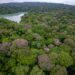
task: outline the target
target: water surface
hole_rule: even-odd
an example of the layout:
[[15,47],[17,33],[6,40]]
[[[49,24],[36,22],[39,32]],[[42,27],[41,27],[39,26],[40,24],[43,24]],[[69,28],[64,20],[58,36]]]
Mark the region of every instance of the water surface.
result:
[[0,18],[5,18],[15,22],[19,22],[18,23],[21,21],[21,17],[26,13],[24,12],[20,12],[22,13],[18,13],[8,14],[0,15]]

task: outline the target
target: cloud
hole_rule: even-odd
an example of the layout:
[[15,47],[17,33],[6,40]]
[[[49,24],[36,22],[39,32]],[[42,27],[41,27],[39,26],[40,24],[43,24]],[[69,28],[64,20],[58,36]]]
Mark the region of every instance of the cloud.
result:
[[64,3],[68,4],[75,5],[75,0],[64,0]]
[[0,3],[3,3],[14,2],[14,0],[0,0]]
[[16,0],[14,1],[23,2],[54,2],[61,3],[65,0]]

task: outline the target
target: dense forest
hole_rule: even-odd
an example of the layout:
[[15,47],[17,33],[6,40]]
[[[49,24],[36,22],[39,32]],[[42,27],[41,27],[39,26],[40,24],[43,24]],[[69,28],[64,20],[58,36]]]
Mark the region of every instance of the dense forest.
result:
[[19,12],[27,12],[25,11],[30,12],[34,11],[33,12],[35,11],[36,12],[48,12],[52,10],[62,10],[71,11],[75,11],[75,6],[63,4],[60,4],[56,3],[58,4],[54,3],[46,3],[32,2],[26,2],[24,3],[10,3],[0,4],[0,14],[12,13]]
[[[70,9],[71,7],[75,7],[73,6],[64,5],[65,8],[69,7],[68,8],[68,10],[66,9],[67,10],[60,9],[63,8],[63,5],[60,4],[59,6],[57,3],[55,6],[54,5],[50,5],[53,6],[54,6],[53,8],[51,7],[53,9],[50,9],[47,11],[44,9],[39,8],[40,7],[41,4],[37,5],[35,4],[35,6],[38,6],[39,6],[35,11],[31,12],[29,7],[29,12],[23,16],[20,22],[20,23],[13,22],[9,20],[2,18],[0,18],[0,75],[75,75],[75,12],[74,8]],[[13,8],[13,6],[20,7],[16,4],[17,5],[9,4],[4,4],[4,6],[8,6],[3,8],[0,9],[1,12],[0,13],[7,13],[5,9],[5,8],[9,7],[9,11],[8,14],[10,12],[10,8],[9,6],[12,6],[11,12],[13,10],[15,10],[15,8]],[[44,11],[46,12],[41,12],[41,10]],[[32,10],[36,8],[34,7],[34,8],[31,9]],[[2,6],[3,7],[3,3],[0,7]],[[38,9],[38,13],[36,12],[37,10]],[[32,6],[33,4],[32,8],[34,6],[33,3]],[[44,3],[43,6],[45,6],[46,7]],[[23,11],[25,9],[24,7]],[[30,3],[29,5],[31,6]],[[18,9],[15,11],[16,12]],[[59,8],[58,7],[61,7]]]

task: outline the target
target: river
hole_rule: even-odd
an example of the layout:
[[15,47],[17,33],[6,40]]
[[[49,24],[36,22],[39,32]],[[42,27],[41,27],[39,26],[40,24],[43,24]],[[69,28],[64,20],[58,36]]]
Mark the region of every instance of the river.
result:
[[25,14],[25,12],[22,12],[18,13],[8,14],[0,15],[0,18],[5,18],[18,23],[21,21],[21,17]]

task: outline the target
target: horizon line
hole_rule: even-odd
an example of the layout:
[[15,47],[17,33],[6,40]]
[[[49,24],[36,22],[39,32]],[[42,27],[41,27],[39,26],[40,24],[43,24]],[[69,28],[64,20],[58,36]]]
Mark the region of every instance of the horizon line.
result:
[[17,2],[8,2],[0,3],[1,4],[13,3],[48,3],[59,4],[68,5],[75,6],[74,4],[72,4],[74,5],[65,3],[53,2],[43,2],[39,1],[35,2],[37,1],[31,2],[32,1],[28,2],[27,1],[25,2],[19,2],[15,1]]

